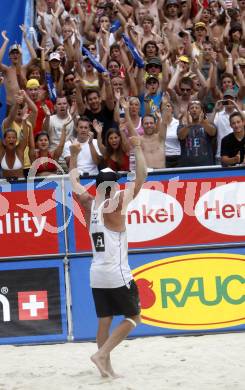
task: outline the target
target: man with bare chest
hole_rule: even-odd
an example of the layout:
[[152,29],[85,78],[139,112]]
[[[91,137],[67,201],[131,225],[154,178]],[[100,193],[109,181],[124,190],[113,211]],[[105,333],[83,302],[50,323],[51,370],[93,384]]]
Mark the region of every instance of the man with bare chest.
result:
[[[14,43],[9,49],[9,58],[11,63],[10,67],[2,63],[3,58],[9,42],[9,38],[7,36],[6,31],[2,31],[1,35],[4,40],[0,50],[0,70],[4,75],[5,81],[6,97],[7,103],[7,107],[8,113],[14,102],[14,98],[20,89],[24,89],[26,82],[25,77],[26,73],[26,69],[28,65],[30,65],[31,61],[26,65],[22,65],[22,54],[20,45]],[[23,37],[25,41],[31,57],[31,60],[33,60],[37,57],[36,53],[27,37],[26,27],[21,24],[20,28],[23,33]]]
[[143,153],[146,161],[147,168],[158,169],[165,168],[165,148],[166,126],[162,119],[161,115],[158,111],[156,114],[156,118],[152,115],[147,115],[143,117],[142,124],[144,131],[144,135],[141,136],[141,141]]

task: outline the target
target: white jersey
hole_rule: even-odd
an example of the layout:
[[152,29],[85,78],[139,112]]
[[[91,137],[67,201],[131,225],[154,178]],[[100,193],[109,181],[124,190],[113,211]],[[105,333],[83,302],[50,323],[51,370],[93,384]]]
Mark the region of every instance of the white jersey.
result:
[[93,252],[93,258],[90,270],[90,284],[92,288],[117,288],[124,285],[128,285],[132,278],[131,272],[128,263],[128,247],[126,230],[123,232],[117,232],[110,230],[104,226],[102,211],[105,201],[97,208],[95,206],[95,199],[92,203],[91,211],[90,230],[90,235]]

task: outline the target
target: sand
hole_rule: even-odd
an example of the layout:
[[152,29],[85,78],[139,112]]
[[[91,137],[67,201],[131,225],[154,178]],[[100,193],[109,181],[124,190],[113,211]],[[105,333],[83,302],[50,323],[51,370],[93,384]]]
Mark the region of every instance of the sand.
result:
[[0,378],[0,390],[90,390],[174,390],[245,390],[245,333],[209,335],[192,337],[156,337],[140,338],[132,340],[126,340],[112,352],[112,361],[116,371],[124,374],[124,378],[116,379],[102,379],[89,357],[96,349],[96,343],[71,343],[51,345],[25,346],[0,346],[1,359]]

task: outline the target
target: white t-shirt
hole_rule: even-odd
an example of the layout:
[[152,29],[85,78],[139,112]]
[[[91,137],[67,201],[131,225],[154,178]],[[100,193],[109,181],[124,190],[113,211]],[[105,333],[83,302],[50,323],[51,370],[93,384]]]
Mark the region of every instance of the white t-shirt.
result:
[[180,155],[181,153],[180,145],[177,134],[177,129],[179,125],[179,120],[173,118],[171,122],[167,127],[166,139],[165,144],[165,155],[167,156],[171,156]]
[[221,111],[216,113],[214,119],[214,123],[217,128],[217,145],[216,158],[220,158],[221,145],[221,141],[223,137],[224,137],[234,131],[233,130],[232,128],[231,128],[229,120],[230,114],[226,113],[225,109],[224,109]]
[[[98,173],[98,168],[96,164],[94,163],[88,142],[87,140],[85,143],[81,143],[82,148],[77,158],[77,165],[78,171],[80,174],[87,173],[90,175],[97,175]],[[69,157],[70,157],[70,148],[71,142],[70,140],[65,143],[63,154],[64,158]],[[101,156],[101,154],[98,147],[97,140],[92,140],[93,144],[97,153]],[[75,141],[79,142],[78,140]]]
[[[50,139],[50,150],[53,151],[58,145],[60,141],[62,130],[63,125],[67,122],[67,117],[63,119],[59,118],[56,114],[50,117],[49,133]],[[66,128],[66,141],[67,141],[73,138],[73,136],[74,124],[73,119]],[[64,156],[64,150],[61,157],[63,160]]]

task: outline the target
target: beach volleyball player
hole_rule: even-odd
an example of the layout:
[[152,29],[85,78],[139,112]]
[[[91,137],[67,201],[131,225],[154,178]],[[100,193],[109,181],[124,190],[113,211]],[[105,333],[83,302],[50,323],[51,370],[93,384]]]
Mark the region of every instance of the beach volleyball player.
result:
[[[119,187],[117,181],[119,177],[117,173],[109,169],[102,170],[96,177],[96,198],[92,197],[79,182],[79,175],[76,169],[77,157],[81,149],[81,143],[73,143],[70,147],[71,155],[70,166],[71,170],[70,177],[73,189],[80,203],[84,209],[84,217],[90,233],[93,251],[93,258],[90,270],[90,280],[98,321],[97,341],[98,351],[90,358],[99,370],[102,376],[116,377],[111,365],[110,353],[119,343],[125,339],[130,332],[140,321],[140,306],[138,290],[131,273],[128,262],[128,249],[125,220],[127,207],[130,201],[139,193],[147,174],[140,138],[136,136],[131,138],[131,143],[134,149],[136,165],[134,182],[127,183],[124,190],[118,191]],[[114,315],[123,315],[125,319],[110,333],[110,327]]]

